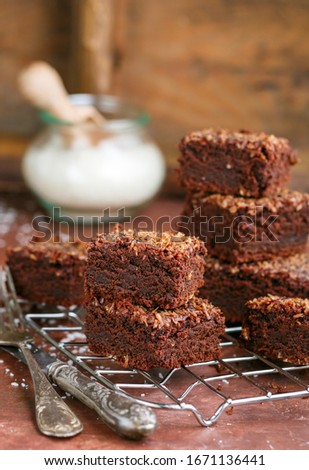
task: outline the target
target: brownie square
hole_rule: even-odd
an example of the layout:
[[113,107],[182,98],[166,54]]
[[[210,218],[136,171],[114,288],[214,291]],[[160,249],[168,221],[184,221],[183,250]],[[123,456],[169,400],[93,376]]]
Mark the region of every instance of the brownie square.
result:
[[85,307],[86,311],[85,324],[85,330],[89,347],[94,353],[105,356],[113,356],[117,362],[123,366],[147,370],[154,368],[175,368],[185,365],[214,359],[220,355],[220,337],[224,332],[224,317],[219,309],[215,307],[206,300],[194,297],[184,306],[171,310],[165,310],[142,307],[125,300],[119,302],[105,303],[105,299],[96,296],[88,289],[86,295]]
[[309,194],[294,191],[283,190],[282,192],[271,197],[257,198],[246,198],[228,195],[213,194],[206,197],[195,195],[188,199],[184,209],[184,214],[190,218],[188,225],[188,232],[199,237],[205,242],[209,253],[213,256],[232,263],[239,263],[266,260],[276,256],[287,256],[304,252],[306,248],[307,239],[309,228]]
[[17,293],[22,298],[37,303],[46,303],[52,305],[61,305],[65,306],[78,305],[82,305],[84,294],[84,272],[86,264],[86,244],[77,242],[73,243],[63,243],[42,242],[38,243],[31,243],[27,245],[8,249],[7,252],[7,264],[9,267],[13,278]]
[[117,228],[109,234],[100,234],[88,244],[88,261],[85,276],[85,284],[92,289],[94,295],[101,297],[110,302],[125,300],[148,307],[176,308],[187,302],[198,290],[203,284],[203,279],[206,249],[201,241],[194,237],[188,237],[181,233],[166,232],[162,233],[140,231],[136,232],[131,230],[123,231]]
[[180,168],[178,172],[180,184],[190,192],[231,194],[249,197],[259,197],[272,195],[285,186],[289,178],[291,165],[297,164],[296,153],[287,140],[263,133],[254,133],[242,130],[237,132],[220,129],[207,129],[188,133],[180,142],[179,147],[181,154],[179,160]]
[[254,352],[271,359],[303,365],[309,363],[309,299],[292,298],[273,296],[267,296],[254,299],[246,303],[246,313],[241,335],[241,340],[247,348]]
[[305,298],[309,298],[309,250],[305,254],[284,258],[275,258],[269,261],[236,265],[225,263],[209,257],[206,258],[206,267],[204,279],[204,285],[200,291],[200,295],[209,299],[212,303],[220,308],[229,322],[242,322],[245,309],[245,303],[251,299],[269,294],[280,296]]

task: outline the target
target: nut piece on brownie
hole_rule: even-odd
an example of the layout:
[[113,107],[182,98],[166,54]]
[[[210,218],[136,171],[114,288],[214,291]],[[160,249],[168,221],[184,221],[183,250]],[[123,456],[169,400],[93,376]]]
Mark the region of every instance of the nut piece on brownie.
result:
[[191,199],[187,199],[187,203],[183,215],[183,223],[188,220],[187,228],[190,233],[201,238],[205,243],[210,255],[225,261],[234,263],[255,262],[270,259],[275,256],[290,256],[305,251],[309,229],[309,194],[286,190],[271,197],[256,198],[246,198],[229,195],[214,194],[204,197],[193,195]]
[[178,174],[180,183],[190,193],[197,192],[205,194],[210,193],[232,194],[249,197],[260,197],[274,194],[288,182],[291,166],[297,163],[296,151],[289,145],[288,140],[263,133],[252,133],[248,131],[242,131],[234,132],[226,130],[205,129],[201,131],[190,132],[181,140],[179,147],[181,154],[179,159],[180,167]]
[[13,278],[17,293],[22,298],[37,303],[46,303],[52,305],[61,305],[65,306],[80,305],[83,303],[84,293],[84,271],[86,264],[86,244],[78,242],[70,243],[40,242],[7,249],[7,264],[10,269]]
[[203,284],[206,249],[203,242],[194,237],[188,237],[181,233],[165,232],[161,233],[141,231],[137,232],[131,230],[123,231],[117,226],[114,231],[109,234],[100,234],[88,244],[88,260],[85,275],[85,286],[90,288],[94,296],[102,298],[107,302],[126,300],[145,307],[176,308],[189,301]]
[[173,368],[198,362],[211,360],[220,356],[220,337],[224,332],[224,317],[219,309],[206,300],[194,297],[186,304],[181,307],[171,310],[166,310],[147,308],[124,301],[107,303],[87,292],[85,298],[86,315],[85,322],[85,330],[89,346],[94,353],[106,356],[113,356],[117,362],[125,367],[132,367],[147,370],[158,367],[167,368]]
[[254,299],[246,303],[246,315],[241,334],[241,339],[247,348],[268,358],[296,364],[309,364],[309,300],[305,299],[273,296],[267,296]]

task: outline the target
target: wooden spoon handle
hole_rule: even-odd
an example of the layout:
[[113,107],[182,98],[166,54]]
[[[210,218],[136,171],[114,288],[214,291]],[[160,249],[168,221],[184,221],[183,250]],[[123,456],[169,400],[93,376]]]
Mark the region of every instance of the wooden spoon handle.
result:
[[54,116],[61,120],[74,123],[77,122],[84,122],[90,119],[98,124],[105,122],[103,117],[94,107],[87,107],[87,112],[83,112],[83,107],[75,107],[71,103],[63,82],[57,71],[46,62],[38,61],[31,64],[20,72],[18,79],[18,86],[20,91],[24,98],[37,108],[48,110]]

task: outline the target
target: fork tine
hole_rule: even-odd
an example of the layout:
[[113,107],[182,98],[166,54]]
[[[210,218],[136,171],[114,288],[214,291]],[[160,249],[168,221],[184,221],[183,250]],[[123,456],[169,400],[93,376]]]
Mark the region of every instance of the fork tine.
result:
[[[14,320],[15,315],[14,314],[14,310],[11,304],[10,300],[10,296],[7,285],[7,270],[5,269],[1,271],[0,288],[0,295],[4,305],[8,320],[9,320],[9,325],[12,330],[17,328],[17,326]],[[4,324],[4,318],[2,318],[2,329],[4,329],[8,328],[8,326]]]
[[4,302],[5,302],[3,294],[2,289],[3,276],[5,275],[4,271],[2,267],[0,267],[0,299],[2,306],[1,306],[0,321],[0,334],[4,329],[4,304],[5,306]]
[[14,282],[9,268],[10,267],[6,266],[6,272],[8,287],[10,292],[12,311],[13,309],[13,314],[16,313],[20,323],[20,325],[23,329],[27,329],[27,327],[26,322],[19,303],[18,300]]
[[[7,314],[11,328],[14,328],[14,321],[13,316],[11,311],[11,307],[9,302],[9,298],[7,290],[6,281],[6,271],[2,270],[1,274],[0,285],[0,292],[1,298],[4,304],[6,314]],[[4,313],[2,318],[3,320],[2,324],[3,328],[4,329],[8,327],[4,324]]]
[[4,325],[3,318],[4,314],[2,313],[0,313],[0,336],[1,334],[2,333],[4,329]]

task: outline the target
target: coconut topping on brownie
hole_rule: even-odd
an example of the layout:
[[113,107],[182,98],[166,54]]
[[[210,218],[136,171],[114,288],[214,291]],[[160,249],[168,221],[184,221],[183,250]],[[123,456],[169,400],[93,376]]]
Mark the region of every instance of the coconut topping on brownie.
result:
[[193,209],[198,207],[205,202],[214,202],[217,206],[229,211],[231,213],[235,213],[239,210],[245,209],[248,215],[254,215],[258,209],[266,209],[275,214],[279,211],[285,208],[297,212],[304,209],[308,209],[308,218],[309,216],[309,194],[285,189],[273,196],[257,198],[247,198],[239,196],[215,194],[199,198],[199,195],[192,195],[191,201]]
[[233,131],[225,129],[218,129],[210,128],[205,130],[191,132],[184,137],[181,143],[185,145],[195,141],[200,142],[210,143],[214,145],[223,146],[227,146],[231,145],[240,150],[247,149],[252,153],[252,158],[258,154],[260,158],[267,160],[275,160],[279,158],[277,154],[284,153],[288,153],[290,164],[296,164],[298,160],[296,155],[296,151],[291,148],[287,139],[275,136],[272,134],[268,135],[263,132],[257,133],[251,132],[247,130]]
[[252,310],[263,310],[264,312],[268,312],[275,308],[280,307],[284,309],[286,313],[291,313],[294,319],[295,319],[309,315],[309,299],[282,297],[271,295],[269,295],[264,297],[256,298],[247,302],[246,305],[248,307]]
[[200,251],[206,255],[207,251],[204,244],[197,237],[189,237],[180,232],[165,231],[161,233],[157,232],[141,231],[135,231],[131,229],[125,230],[116,227],[112,232],[99,236],[95,243],[99,244],[108,244],[113,243],[121,245],[130,242],[130,247],[128,248],[135,251],[138,250],[138,245],[141,244],[149,246],[161,251],[167,250],[173,252],[184,252],[189,255],[196,251]]

